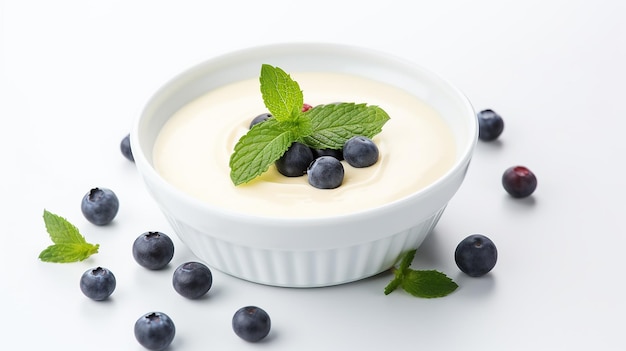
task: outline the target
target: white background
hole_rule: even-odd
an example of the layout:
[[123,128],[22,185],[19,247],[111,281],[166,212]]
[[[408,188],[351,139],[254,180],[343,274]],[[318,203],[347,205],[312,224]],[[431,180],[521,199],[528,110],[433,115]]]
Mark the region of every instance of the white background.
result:
[[[0,187],[1,250],[0,255],[0,343],[13,350],[143,350],[133,337],[133,324],[142,314],[156,309],[171,315],[178,329],[171,350],[364,350],[403,348],[419,350],[626,350],[623,334],[626,311],[624,275],[626,188],[624,180],[626,113],[626,2],[620,1],[284,1],[51,1],[5,0],[1,4]],[[320,289],[291,289],[259,286],[214,271],[214,286],[206,297],[195,302],[180,297],[171,286],[171,275],[176,265],[195,258],[175,237],[176,255],[166,271],[147,272],[133,261],[130,248],[137,235],[152,229],[174,234],[141,184],[133,165],[122,157],[118,144],[153,92],[174,75],[199,62],[238,48],[291,41],[315,41],[352,44],[385,51],[433,69],[463,90],[478,111],[489,107],[502,115],[507,126],[499,141],[479,144],[466,179],[436,229],[419,250],[412,268],[443,270],[461,286],[448,298],[419,300],[399,290],[385,297],[382,290],[392,276],[384,274],[352,284]],[[36,256],[50,243],[42,218],[44,208],[73,222],[90,241],[101,244],[100,252],[83,262],[67,264],[41,263]],[[499,250],[499,261],[490,275],[477,279],[466,277],[455,265],[452,252],[460,240],[471,233],[482,233],[493,239]],[[114,189],[122,204],[117,219],[109,226],[97,227],[84,220],[79,208],[82,196],[94,185]],[[249,344],[234,336],[229,321],[235,310],[252,303],[269,311],[274,327],[263,343]],[[118,288],[107,302],[92,302],[81,293],[77,283],[83,271],[98,265],[110,268],[117,277]],[[528,166],[539,178],[538,190],[530,199],[513,200],[501,188],[500,177],[505,168],[519,164]]]

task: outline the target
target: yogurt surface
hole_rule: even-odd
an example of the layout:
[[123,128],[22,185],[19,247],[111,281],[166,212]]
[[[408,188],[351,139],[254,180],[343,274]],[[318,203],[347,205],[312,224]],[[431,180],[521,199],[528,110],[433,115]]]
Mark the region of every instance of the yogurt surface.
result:
[[391,118],[384,126],[382,132],[373,138],[380,151],[380,158],[376,164],[367,168],[353,168],[344,161],[345,177],[342,185],[335,189],[318,189],[308,184],[306,175],[292,178],[283,176],[272,166],[261,176],[246,184],[234,186],[230,178],[229,158],[238,139],[248,131],[250,121],[257,115],[267,112],[262,99],[258,78],[234,83],[206,93],[177,111],[162,128],[154,145],[153,162],[155,169],[163,178],[182,191],[209,204],[238,212],[267,217],[317,217],[357,212],[376,207],[402,198],[429,185],[450,169],[455,161],[456,146],[451,131],[435,110],[414,96],[390,85],[355,76],[336,73],[302,72],[290,74],[298,82],[304,95],[304,102],[313,105],[341,102],[365,103],[380,106]]

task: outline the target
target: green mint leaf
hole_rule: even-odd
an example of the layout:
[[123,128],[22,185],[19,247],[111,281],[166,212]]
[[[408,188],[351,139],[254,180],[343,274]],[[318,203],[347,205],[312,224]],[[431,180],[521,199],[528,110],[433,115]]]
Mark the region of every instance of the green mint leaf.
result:
[[98,252],[99,245],[87,243],[85,239],[80,233],[77,228],[64,218],[45,210],[43,216],[46,228],[54,245],[49,246],[40,253],[39,259],[45,262],[54,262],[63,263],[81,261]]
[[303,138],[303,142],[309,146],[314,148],[321,149],[325,148],[338,149],[342,148],[345,142],[353,136],[360,135],[370,138],[381,132],[383,125],[390,119],[387,113],[378,106],[367,106],[366,104],[344,103],[315,106],[305,114],[311,119],[312,134]]
[[384,291],[385,295],[389,294],[402,284],[406,272],[407,272],[408,268],[413,260],[416,253],[416,249],[407,252],[403,255],[401,257],[399,266],[394,270],[394,279],[385,287]]
[[272,118],[254,126],[248,133],[241,137],[235,147],[229,163],[231,170],[230,177],[235,185],[246,183],[255,178],[267,170],[271,164],[281,157],[288,148],[296,139],[295,133],[288,129],[283,128],[278,120]]
[[67,263],[81,261],[98,252],[99,245],[93,245],[86,243],[84,244],[58,244],[52,245],[42,251],[39,256],[39,260],[46,262],[63,263]]
[[286,121],[292,119],[302,113],[302,108],[304,100],[302,92],[297,82],[291,79],[289,75],[281,69],[267,64],[263,64],[261,70],[260,82],[261,86],[261,91],[264,102],[270,113],[279,121]]
[[402,283],[403,289],[410,294],[417,297],[428,298],[436,298],[446,296],[456,290],[458,286],[455,282],[444,274],[435,270],[416,270],[408,269],[404,276]]
[[48,232],[53,243],[58,244],[86,243],[85,238],[81,235],[76,227],[64,218],[48,211],[44,209],[43,217],[47,232]]
[[394,279],[385,287],[384,291],[385,295],[389,294],[400,286],[407,292],[413,296],[425,298],[434,298],[446,296],[458,288],[457,284],[443,273],[433,270],[414,270],[409,268],[417,251],[415,249],[407,252],[401,256],[400,264],[395,270]]

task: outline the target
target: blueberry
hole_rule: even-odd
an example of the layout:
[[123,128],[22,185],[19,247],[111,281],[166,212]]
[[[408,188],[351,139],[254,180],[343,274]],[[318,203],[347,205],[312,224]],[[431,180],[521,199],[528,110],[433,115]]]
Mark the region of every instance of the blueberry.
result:
[[537,179],[534,173],[524,166],[514,166],[505,170],[502,177],[502,184],[505,190],[514,198],[523,198],[532,194],[535,190],[537,186]]
[[81,210],[86,219],[90,222],[96,225],[105,225],[111,222],[115,217],[119,209],[119,201],[116,195],[112,190],[105,188],[99,188],[97,187],[92,189],[86,194],[84,196],[81,203]]
[[150,350],[165,350],[171,343],[175,336],[175,326],[171,318],[163,312],[151,312],[142,316],[135,322],[134,329],[134,335],[138,342],[144,347]]
[[492,141],[496,139],[500,136],[503,131],[504,127],[504,122],[501,116],[492,110],[486,109],[487,110],[480,111],[477,115],[479,127],[479,139],[486,141]]
[[487,237],[481,234],[473,234],[462,240],[458,245],[455,251],[455,262],[461,271],[472,277],[479,277],[484,275],[493,269],[497,260],[497,250],[495,244]]
[[315,159],[316,158],[323,156],[330,156],[334,157],[340,161],[344,159],[343,154],[343,150],[341,149],[312,149],[313,154]]
[[342,184],[344,177],[344,168],[341,162],[335,158],[330,156],[323,156],[314,160],[310,165],[307,172],[309,183],[313,186],[320,189],[333,189],[338,187]]
[[275,163],[278,171],[283,175],[289,177],[294,177],[301,176],[305,174],[309,165],[314,159],[312,150],[307,146],[298,142],[294,142],[289,148]]
[[121,152],[125,158],[133,162],[135,162],[132,152],[130,144],[130,134],[127,134],[122,140],[120,144],[120,145]]
[[369,167],[377,162],[379,155],[379,150],[375,143],[369,138],[362,136],[354,136],[345,142],[343,149],[343,155],[348,164],[357,168]]
[[135,260],[138,264],[148,269],[155,270],[164,268],[171,260],[174,254],[174,244],[170,237],[161,232],[155,231],[149,231],[151,232],[146,232],[137,237],[133,244],[132,253]]
[[188,262],[180,265],[175,271],[173,275],[173,288],[181,295],[190,299],[196,299],[206,294],[210,289],[212,285],[212,273],[206,265],[198,262]]
[[80,289],[88,298],[98,301],[104,300],[109,297],[115,289],[116,285],[116,278],[110,270],[100,267],[86,270],[82,275],[80,281]]
[[255,306],[247,306],[237,310],[232,319],[232,327],[236,335],[245,340],[251,342],[258,342],[269,334],[271,327],[271,321],[269,316],[265,310]]
[[255,117],[250,123],[249,127],[250,129],[255,125],[264,121],[272,117],[273,116],[269,113],[264,113]]

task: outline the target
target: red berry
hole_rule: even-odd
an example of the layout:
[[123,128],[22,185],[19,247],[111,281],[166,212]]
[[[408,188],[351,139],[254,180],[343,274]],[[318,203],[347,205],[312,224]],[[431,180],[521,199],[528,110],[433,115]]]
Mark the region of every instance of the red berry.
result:
[[302,107],[302,112],[305,112],[311,109],[312,107],[311,105],[304,103]]
[[535,190],[537,186],[537,179],[534,173],[524,166],[514,166],[505,170],[502,177],[502,184],[505,190],[512,196],[516,198],[523,198],[532,194]]

